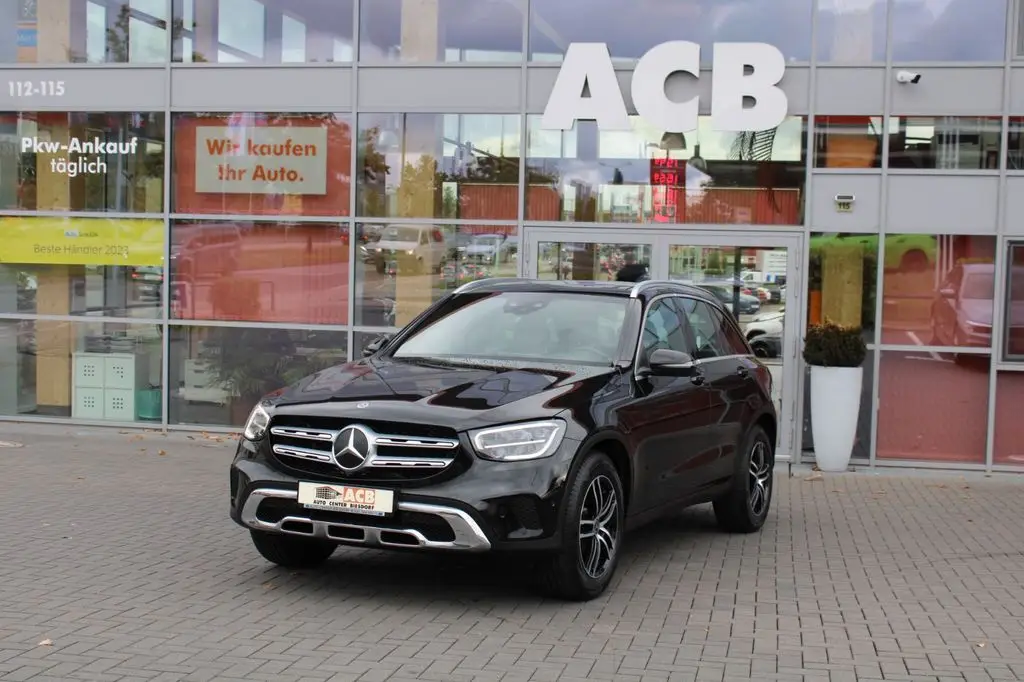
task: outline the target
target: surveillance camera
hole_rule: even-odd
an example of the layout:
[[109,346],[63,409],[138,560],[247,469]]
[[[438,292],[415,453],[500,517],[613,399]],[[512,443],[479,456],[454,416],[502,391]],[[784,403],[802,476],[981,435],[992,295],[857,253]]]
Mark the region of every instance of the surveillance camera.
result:
[[911,83],[915,84],[921,81],[921,74],[904,70],[902,70],[897,72],[896,79],[898,83]]

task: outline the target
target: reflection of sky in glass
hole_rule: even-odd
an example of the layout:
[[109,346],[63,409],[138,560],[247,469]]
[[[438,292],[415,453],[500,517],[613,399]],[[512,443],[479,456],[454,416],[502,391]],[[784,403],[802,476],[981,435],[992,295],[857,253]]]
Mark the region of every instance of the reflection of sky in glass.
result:
[[225,45],[243,51],[260,58],[264,56],[265,33],[265,7],[259,0],[220,0],[218,7],[218,40]]
[[88,62],[104,62],[106,57],[106,8],[90,1],[87,6],[87,16],[86,49]]
[[131,9],[146,13],[155,18],[162,19],[166,19],[167,3],[163,0],[130,0],[130,5]]
[[472,115],[446,114],[444,118],[444,136],[443,153],[446,158],[456,156],[456,146],[453,141],[471,144],[477,154],[482,153],[498,156],[509,156],[516,157],[520,155],[519,139],[520,133],[519,115],[500,115],[496,114]]
[[306,61],[306,27],[303,22],[284,14],[282,28],[282,63],[301,63]]
[[546,0],[531,3],[530,32],[531,59],[539,61],[559,60],[569,43],[583,41],[607,42],[612,58],[634,61],[655,45],[670,40],[689,40],[701,44],[701,61],[706,64],[712,60],[712,43],[743,41],[767,42],[779,48],[788,60],[809,60],[810,54],[811,0]]
[[149,63],[162,62],[166,60],[166,35],[163,29],[144,21],[131,17],[129,24],[129,61],[133,63]]

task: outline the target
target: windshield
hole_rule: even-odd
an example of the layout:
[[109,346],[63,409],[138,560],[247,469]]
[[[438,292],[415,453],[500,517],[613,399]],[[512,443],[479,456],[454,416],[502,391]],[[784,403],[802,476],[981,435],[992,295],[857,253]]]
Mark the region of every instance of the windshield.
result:
[[381,241],[419,242],[420,230],[413,227],[389,227],[382,233]]
[[979,275],[966,275],[963,285],[962,298],[969,299],[992,300],[994,297],[994,281],[991,275],[977,274]]
[[392,353],[395,358],[420,357],[442,359],[462,358],[516,362],[525,361],[546,364],[574,364],[609,365],[614,363],[623,326],[628,298],[583,294],[558,294],[534,292],[507,292],[487,296],[466,304],[411,336]]

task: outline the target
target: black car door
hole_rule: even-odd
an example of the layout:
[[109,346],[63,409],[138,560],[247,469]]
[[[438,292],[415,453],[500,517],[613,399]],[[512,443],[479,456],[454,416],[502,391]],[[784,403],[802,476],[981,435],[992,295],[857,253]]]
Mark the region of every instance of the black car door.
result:
[[[621,427],[629,434],[635,455],[635,475],[637,479],[637,512],[677,500],[695,487],[697,477],[694,472],[708,455],[708,436],[710,399],[708,390],[700,378],[671,376],[635,377],[633,401],[620,410]],[[651,302],[645,315],[637,365],[646,365],[646,359],[655,349],[664,348],[685,352],[691,345],[677,309],[669,296]]]
[[751,410],[749,400],[758,390],[754,373],[755,366],[741,337],[726,313],[717,307],[695,299],[683,298],[680,302],[694,337],[694,346],[690,354],[697,358],[705,374],[710,399],[711,425],[709,436],[713,441],[711,447],[714,452],[710,466],[706,470],[706,483],[715,483],[727,478],[731,475],[743,427]]

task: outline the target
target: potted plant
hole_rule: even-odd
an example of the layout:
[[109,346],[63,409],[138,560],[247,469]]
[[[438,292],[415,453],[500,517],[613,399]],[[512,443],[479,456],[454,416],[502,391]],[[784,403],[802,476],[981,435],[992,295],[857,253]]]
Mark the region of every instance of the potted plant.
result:
[[805,338],[803,356],[811,371],[811,399],[812,433],[816,461],[819,469],[828,472],[845,472],[851,457],[859,418],[863,372],[862,366],[867,352],[861,329],[855,326],[842,326],[827,320],[823,323],[810,326]]

